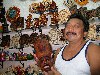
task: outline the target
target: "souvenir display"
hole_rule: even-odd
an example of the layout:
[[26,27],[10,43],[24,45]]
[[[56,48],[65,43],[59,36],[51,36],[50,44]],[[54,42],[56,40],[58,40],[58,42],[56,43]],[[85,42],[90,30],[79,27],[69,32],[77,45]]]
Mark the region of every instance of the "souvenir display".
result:
[[18,17],[17,20],[17,30],[22,30],[23,27],[24,29],[24,17]]
[[14,67],[13,73],[16,75],[24,75],[24,68],[22,66],[18,65],[19,66]]
[[67,6],[69,8],[70,8],[75,5],[76,5],[74,1],[75,0],[62,0],[64,1],[63,4]]
[[94,17],[99,17],[100,15],[100,10],[99,12],[100,7],[95,8],[97,9],[87,10],[86,14],[88,14],[86,16],[88,20]]
[[100,27],[99,29],[100,25],[92,24],[91,26],[90,24],[89,32],[87,36],[87,39],[90,39],[96,41],[94,40],[99,40],[100,38],[100,34],[99,36],[100,32]]
[[27,59],[27,53],[22,52],[18,52],[16,58],[17,61],[26,61]]
[[10,29],[13,33],[13,31],[17,31],[17,23],[19,22],[15,21],[12,21],[10,27]]
[[96,17],[96,10],[94,9],[95,10],[91,9],[93,10],[87,10],[87,14],[86,12],[87,16],[87,19],[89,19],[93,17]]
[[0,25],[0,32],[3,32],[3,27],[4,26]]
[[46,14],[41,14],[39,18],[39,25],[43,26],[47,26],[47,23],[48,19],[46,18]]
[[52,54],[52,48],[50,42],[49,44],[48,36],[44,34],[40,35],[39,36],[36,40],[37,41],[33,44],[34,46],[34,48],[36,52],[35,52],[37,59],[36,60],[38,65],[41,69],[43,71],[50,71],[51,69],[52,64],[53,66],[53,60],[51,56]]
[[100,40],[100,22],[99,25],[96,25],[96,31],[97,33],[96,40]]
[[15,34],[15,35],[11,37],[10,44],[10,48],[18,48],[16,49],[20,48],[19,39],[20,39],[20,35],[19,34]]
[[11,54],[11,60],[18,61],[24,61],[28,60],[27,57],[27,53],[22,52],[18,52],[18,53],[15,52]]
[[24,34],[20,36],[19,43],[21,48],[28,47],[29,45],[29,35],[28,34]]
[[16,65],[12,65],[6,68],[8,69],[4,72],[6,73],[0,73],[0,75],[44,75],[39,73],[42,71],[38,69],[40,68],[35,64],[31,64],[29,65],[25,68],[24,69],[21,65],[15,66]]
[[13,69],[12,64],[11,66],[7,67],[7,71],[3,74],[6,75],[16,75],[13,73]]
[[6,21],[5,17],[1,12],[0,14],[0,22],[3,23]]
[[35,28],[35,31],[37,27],[38,29],[42,27],[47,26],[47,23],[48,19],[46,18],[46,14],[40,14],[39,18],[34,18],[33,23],[33,28]]
[[39,18],[34,18],[33,26],[34,24],[33,29],[34,27],[36,31],[36,28],[39,28],[40,26],[39,22]]
[[100,17],[100,6],[96,8],[96,14],[99,19]]
[[[34,65],[29,65],[25,70],[25,75],[38,75],[39,67],[38,69],[37,65],[32,64]],[[37,72],[37,70],[38,70],[38,71]]]
[[58,7],[55,2],[55,1],[52,0],[52,1],[49,8],[49,13],[56,12],[58,12]]
[[74,0],[75,2],[81,6],[83,6],[87,4],[88,2],[88,0]]
[[36,13],[37,11],[38,6],[39,8],[39,3],[32,3],[29,7],[29,12],[32,13]]
[[87,37],[87,39],[95,40],[96,38],[96,25],[94,24],[92,25],[90,25],[89,30]]
[[29,12],[32,13],[43,14],[45,12],[49,12],[50,13],[59,11],[58,10],[58,8],[56,4],[53,0],[51,2],[48,0],[44,0],[44,1],[37,3],[32,3],[29,7]]
[[62,42],[61,37],[64,35],[62,34],[60,29],[52,28],[48,33],[49,38],[50,36],[50,43],[54,45],[59,45],[60,43],[60,45],[65,43],[65,41],[63,41]]
[[30,41],[29,39],[30,43],[30,44],[34,44],[38,36],[38,33],[34,32],[36,33],[32,33],[30,36]]
[[[0,8],[0,14],[2,14],[3,17],[5,15],[6,11],[5,12],[5,7],[1,7],[3,8]],[[0,17],[1,17],[1,16],[0,16]]]
[[59,20],[58,17],[58,12],[53,12],[51,18],[51,25],[57,25]]
[[27,55],[27,60],[31,60],[35,58],[34,57],[32,53],[28,54]]
[[37,13],[42,14],[45,12],[45,7],[40,1],[39,6],[38,8],[37,6]]
[[10,27],[11,31],[15,31],[22,30],[23,27],[24,29],[24,17],[18,17],[17,20],[11,22],[11,23]]
[[6,23],[5,12],[5,6],[4,8],[0,8],[0,22],[2,23]]
[[98,34],[99,36],[100,34],[100,24],[98,25],[96,25],[96,31]]
[[9,49],[10,43],[10,35],[7,35],[2,37],[1,47],[7,48],[8,47]]
[[94,3],[95,1],[95,3],[100,1],[100,0],[92,0]]
[[7,23],[5,15],[5,8],[6,7],[0,9],[0,21],[2,24],[3,33],[8,33],[9,31],[8,26],[10,25],[8,24]]
[[30,13],[28,17],[27,15],[27,19],[25,19],[26,23],[25,21],[26,25],[26,29],[28,29],[32,27],[32,23],[33,23],[32,19],[32,15]]
[[71,14],[70,11],[69,11],[65,9],[64,9],[60,11],[59,11],[58,15],[59,13],[58,19],[59,17],[59,21],[58,24],[62,24],[66,22],[67,22],[68,18]]
[[67,40],[65,39],[64,34],[65,29],[61,29],[62,36],[61,36],[60,40],[66,43],[67,45]]
[[2,7],[3,9],[3,0],[1,0],[0,3],[0,12]]
[[91,40],[95,41],[100,39],[100,19],[98,17],[94,17],[90,19],[89,20],[90,26],[89,27],[88,36],[87,34],[87,39],[91,39]]
[[45,11],[47,11],[48,12],[50,7],[51,1],[49,0],[43,0],[42,3],[45,7]]
[[17,20],[17,19],[20,15],[20,9],[14,6],[15,7],[11,7],[7,10],[6,17],[9,22],[13,22],[13,21]]
[[0,61],[5,61],[6,60],[5,55],[6,57],[6,53],[4,52],[0,52]]
[[69,10],[71,14],[72,14],[76,13],[78,9],[77,10],[77,5],[74,5],[70,7]]
[[3,29],[3,33],[8,33],[9,31],[8,26],[10,25],[6,23],[4,23],[3,25],[2,23]]
[[79,13],[80,13],[87,18],[87,7],[80,7],[79,10],[78,8],[76,12]]

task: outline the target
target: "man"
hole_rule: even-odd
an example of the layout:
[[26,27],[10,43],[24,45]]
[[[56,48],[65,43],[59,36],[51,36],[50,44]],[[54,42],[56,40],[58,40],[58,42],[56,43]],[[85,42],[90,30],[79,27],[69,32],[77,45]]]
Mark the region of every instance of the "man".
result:
[[[89,40],[87,41],[84,39],[86,36],[88,32],[89,26],[89,24],[87,20],[80,14],[72,14],[67,22],[65,26],[65,31],[64,35],[67,40],[68,40],[69,44],[65,46],[60,49],[57,50],[55,56],[55,62],[54,67],[51,68],[52,72],[53,70],[54,75],[100,75],[100,46],[98,46],[93,43]],[[45,75],[50,75],[49,72],[45,72],[44,71]]]

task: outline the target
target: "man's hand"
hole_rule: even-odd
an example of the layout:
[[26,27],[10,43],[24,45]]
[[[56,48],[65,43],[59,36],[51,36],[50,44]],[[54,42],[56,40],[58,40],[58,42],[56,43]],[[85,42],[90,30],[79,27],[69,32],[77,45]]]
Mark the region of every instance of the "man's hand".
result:
[[55,75],[61,75],[59,71],[57,71],[57,70],[54,65],[53,67],[52,65],[51,69],[54,74]]
[[52,65],[51,70],[52,71],[44,72],[44,75],[61,75],[60,72],[58,72],[56,68],[53,66]]

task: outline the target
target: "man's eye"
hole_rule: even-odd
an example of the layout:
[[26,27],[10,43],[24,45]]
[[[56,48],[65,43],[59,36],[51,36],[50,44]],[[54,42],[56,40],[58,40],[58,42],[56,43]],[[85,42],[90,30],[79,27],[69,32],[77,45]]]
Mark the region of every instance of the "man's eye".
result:
[[75,28],[80,28],[80,26],[78,25],[76,25]]

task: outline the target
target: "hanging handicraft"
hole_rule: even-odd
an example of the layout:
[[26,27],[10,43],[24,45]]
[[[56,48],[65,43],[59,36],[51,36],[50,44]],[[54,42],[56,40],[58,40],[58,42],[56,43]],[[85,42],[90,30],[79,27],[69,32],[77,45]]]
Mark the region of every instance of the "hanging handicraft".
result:
[[20,15],[20,9],[14,6],[15,7],[11,7],[7,10],[6,17],[9,22],[13,22],[13,21],[17,20],[17,19]]

